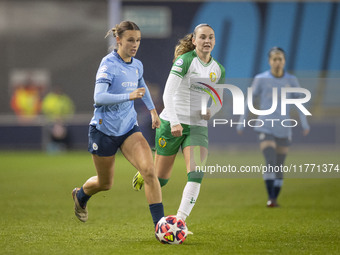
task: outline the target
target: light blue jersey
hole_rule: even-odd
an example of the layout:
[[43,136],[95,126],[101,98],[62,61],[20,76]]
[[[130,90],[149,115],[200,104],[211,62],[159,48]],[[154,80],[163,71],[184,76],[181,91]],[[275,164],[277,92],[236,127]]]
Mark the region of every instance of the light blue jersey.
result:
[[[255,127],[254,130],[260,132],[272,135],[279,138],[287,138],[291,139],[292,132],[290,127],[285,127],[281,125],[281,121],[287,119],[291,119],[290,114],[290,107],[289,103],[286,110],[287,114],[283,116],[281,114],[281,88],[288,87],[300,87],[300,86],[296,77],[292,75],[285,72],[283,77],[278,78],[272,75],[270,70],[269,70],[255,76],[252,84],[253,92],[253,98],[259,98],[260,103],[259,110],[266,110],[271,108],[273,100],[272,97],[272,88],[278,88],[278,104],[276,110],[272,114],[268,115],[262,115],[257,118],[263,121],[263,126],[259,127]],[[300,120],[303,129],[310,129],[305,115],[299,111]],[[288,93],[287,98],[297,98],[301,97],[301,93]],[[239,121],[242,122],[247,119],[248,113],[248,109],[246,109],[245,115],[241,116]],[[242,124],[237,125],[237,130],[241,130],[244,128]],[[276,119],[280,121],[275,121],[274,126],[272,121],[266,121],[266,119]]]
[[[155,108],[148,89],[143,78],[143,66],[140,60],[133,58],[130,63],[124,62],[115,50],[103,58],[100,65],[96,76],[95,103],[94,115],[90,123],[92,125],[98,130],[109,136],[120,136],[125,134],[131,130],[137,123],[137,114],[134,108],[134,101],[129,99],[129,94],[138,88],[145,87],[145,94],[142,99],[149,111]],[[105,91],[100,91],[104,84]]]

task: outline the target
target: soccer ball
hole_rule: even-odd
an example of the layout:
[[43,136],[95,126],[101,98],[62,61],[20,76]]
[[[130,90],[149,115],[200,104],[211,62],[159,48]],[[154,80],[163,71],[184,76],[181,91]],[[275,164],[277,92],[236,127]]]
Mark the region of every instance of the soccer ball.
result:
[[155,235],[158,241],[159,240],[161,243],[166,244],[182,244],[186,238],[188,233],[188,229],[185,223],[186,222],[181,219],[180,219],[173,215],[169,215],[171,216],[166,216],[161,218],[157,224],[155,230]]

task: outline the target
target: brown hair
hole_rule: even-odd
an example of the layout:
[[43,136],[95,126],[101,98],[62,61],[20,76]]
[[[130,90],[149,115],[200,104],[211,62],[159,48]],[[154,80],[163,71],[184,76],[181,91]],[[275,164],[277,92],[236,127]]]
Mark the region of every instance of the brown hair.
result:
[[134,22],[130,21],[123,21],[119,24],[118,24],[114,27],[110,29],[107,33],[105,37],[106,39],[112,32],[113,37],[122,37],[124,32],[127,30],[136,30],[140,31],[140,29]]
[[200,24],[197,26],[195,28],[193,32],[193,33],[188,34],[181,39],[179,41],[175,48],[173,62],[181,55],[185,54],[186,53],[195,49],[195,45],[192,42],[192,38],[195,38],[196,36],[197,29],[204,26],[207,26],[213,29],[210,25],[203,23],[205,24]]
[[268,52],[268,58],[270,58],[273,53],[282,53],[284,56],[285,58],[285,52],[282,48],[275,46],[271,48]]

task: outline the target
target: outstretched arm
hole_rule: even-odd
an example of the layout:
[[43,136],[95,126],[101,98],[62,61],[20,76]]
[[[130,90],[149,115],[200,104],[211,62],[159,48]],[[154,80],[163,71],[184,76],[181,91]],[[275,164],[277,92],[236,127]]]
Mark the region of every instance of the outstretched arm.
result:
[[107,83],[97,83],[95,86],[94,96],[94,100],[95,104],[99,106],[104,105],[109,105],[121,103],[129,100],[129,93],[121,94],[113,94],[108,92],[109,84]]
[[133,100],[140,98],[142,98],[145,92],[145,88],[139,88],[130,93],[118,94],[113,94],[108,92],[109,83],[97,83],[95,87],[94,97],[94,101],[97,106],[118,104],[126,101]]

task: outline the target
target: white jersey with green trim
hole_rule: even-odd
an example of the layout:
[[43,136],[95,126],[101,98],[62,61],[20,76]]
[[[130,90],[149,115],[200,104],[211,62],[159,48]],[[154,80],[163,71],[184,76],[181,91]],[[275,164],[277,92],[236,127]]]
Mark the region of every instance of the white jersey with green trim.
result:
[[[195,50],[193,50],[182,55],[177,58],[172,66],[163,97],[165,107],[159,116],[163,119],[171,122],[171,126],[178,124],[177,122],[190,125],[207,126],[207,121],[202,119],[200,114],[201,112],[202,96],[207,101],[212,98],[212,108],[214,107],[220,109],[222,105],[223,89],[214,89],[215,84],[224,82],[225,74],[225,68],[213,58],[207,63],[204,63],[198,56]],[[167,86],[170,86],[175,89],[171,96],[171,104],[166,104],[167,90]],[[173,75],[177,76],[177,79],[170,79]],[[173,86],[172,81],[180,83]],[[173,112],[177,116],[171,116]]]

